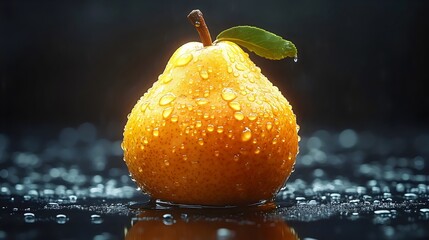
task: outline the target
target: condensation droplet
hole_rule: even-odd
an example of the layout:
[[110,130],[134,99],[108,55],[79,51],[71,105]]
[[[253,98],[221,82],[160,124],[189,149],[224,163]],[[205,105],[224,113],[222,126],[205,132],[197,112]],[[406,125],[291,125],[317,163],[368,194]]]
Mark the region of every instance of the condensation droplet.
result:
[[188,53],[186,53],[182,55],[176,60],[175,65],[176,66],[184,66],[188,64],[192,59],[193,57],[193,55]]
[[197,104],[200,105],[204,105],[208,103],[208,100],[205,98],[197,98],[196,101]]
[[77,199],[77,196],[75,195],[69,195],[69,201],[72,203],[76,203]]
[[204,145],[204,140],[201,138],[198,139],[198,143],[200,146]]
[[414,193],[405,193],[404,196],[405,199],[409,200],[413,200],[418,198],[418,196]]
[[256,147],[256,149],[254,151],[255,154],[259,154],[261,151],[260,147]]
[[24,221],[27,223],[34,223],[35,221],[35,215],[34,213],[30,213],[26,212],[28,213],[24,213]]
[[235,101],[232,101],[228,103],[229,107],[233,109],[234,110],[238,111],[241,110],[241,106],[239,102]]
[[252,134],[251,130],[247,127],[246,126],[241,135],[241,140],[244,142],[249,141],[251,139],[252,135]]
[[224,127],[222,126],[218,126],[217,129],[218,134],[219,133],[223,133],[224,129]]
[[274,145],[277,144],[278,140],[279,139],[275,138],[272,140],[272,144]]
[[57,214],[56,217],[56,222],[59,224],[65,224],[67,221],[68,220],[66,215],[62,214]]
[[383,209],[379,210],[375,210],[374,213],[374,214],[382,216],[386,216],[386,217],[391,215],[391,212],[388,210]]
[[205,80],[209,78],[209,74],[208,73],[206,70],[201,70],[200,73],[200,77]]
[[94,224],[100,224],[104,221],[103,220],[100,215],[96,214],[92,214],[94,215],[91,215],[90,220],[91,218],[91,223]]
[[266,129],[270,131],[271,130],[273,126],[271,122],[267,122],[266,125]]
[[195,125],[198,129],[199,128],[202,126],[202,122],[199,120],[198,119],[195,123]]
[[153,136],[158,137],[159,135],[159,129],[158,128],[154,128],[152,132]]
[[178,116],[176,115],[172,115],[170,119],[170,121],[175,123],[176,122],[178,121]]
[[238,155],[240,154],[235,154],[237,155],[234,155],[233,159],[234,161],[238,161],[240,156]]
[[420,214],[425,215],[429,215],[429,208],[422,208],[419,210]]
[[244,119],[244,114],[241,112],[236,112],[235,111],[234,116],[235,119],[240,121]]
[[225,239],[231,239],[235,238],[235,232],[232,230],[225,228],[220,228],[218,229],[217,230],[216,235],[216,239],[224,240]]
[[251,122],[252,121],[256,120],[257,116],[257,114],[253,112],[251,112],[250,114],[249,112],[248,118]]
[[207,129],[207,131],[212,132],[214,131],[214,126],[212,124],[208,124]]
[[214,154],[217,158],[218,157],[220,153],[217,149],[215,152],[214,150]]
[[275,116],[278,116],[279,115],[279,111],[277,107],[273,106],[272,107],[272,111]]
[[224,100],[226,101],[230,101],[236,98],[237,96],[237,95],[234,91],[233,89],[229,88],[224,88],[222,91],[221,95]]
[[143,103],[141,107],[141,111],[144,112],[145,112],[148,106],[148,103]]
[[240,71],[241,71],[245,70],[245,66],[243,64],[237,63],[235,66],[236,69]]
[[173,77],[172,76],[168,74],[168,76],[167,74],[164,78],[163,76],[163,83],[168,83],[172,81],[173,79]]
[[229,73],[233,73],[231,72],[233,71],[231,66],[228,66],[227,68],[227,72]]
[[253,94],[249,94],[248,96],[247,94],[247,99],[252,102],[255,101],[255,95]]
[[164,109],[162,114],[164,118],[168,118],[171,114],[173,110],[173,108],[171,107],[167,107],[169,108]]
[[173,215],[169,214],[165,214],[162,216],[163,220],[163,224],[166,225],[173,225],[175,222]]
[[209,97],[210,93],[210,91],[209,90],[205,90],[204,93],[204,97]]
[[[239,57],[239,60],[242,62],[244,62],[244,58],[241,54]],[[248,58],[249,56],[247,53],[244,53]]]
[[163,106],[168,104],[175,100],[176,96],[172,93],[168,93],[166,94],[160,98],[159,103],[159,105]]

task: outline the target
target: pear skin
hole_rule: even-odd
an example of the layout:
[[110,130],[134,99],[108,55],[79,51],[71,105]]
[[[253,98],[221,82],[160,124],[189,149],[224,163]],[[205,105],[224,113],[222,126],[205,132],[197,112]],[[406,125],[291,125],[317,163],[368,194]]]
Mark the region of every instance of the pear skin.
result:
[[138,101],[130,113],[125,127],[123,143],[124,158],[132,177],[140,188],[152,198],[174,203],[223,206],[228,205],[248,205],[272,200],[292,172],[298,150],[298,126],[291,106],[279,90],[261,73],[261,69],[252,62],[247,54],[235,43],[224,41],[208,46],[195,42],[191,42],[183,45],[172,55],[164,71],[150,89]]

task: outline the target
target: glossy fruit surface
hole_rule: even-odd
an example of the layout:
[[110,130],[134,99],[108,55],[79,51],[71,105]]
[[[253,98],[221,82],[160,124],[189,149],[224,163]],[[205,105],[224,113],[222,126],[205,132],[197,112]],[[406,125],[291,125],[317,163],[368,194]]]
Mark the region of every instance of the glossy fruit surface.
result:
[[272,199],[291,173],[298,150],[298,129],[295,116],[289,103],[281,93],[261,72],[242,49],[232,42],[224,41],[208,47],[196,42],[188,43],[179,48],[170,59],[165,70],[151,88],[140,99],[130,113],[125,127],[123,145],[124,159],[132,176],[141,189],[156,199],[185,204],[216,205],[246,205]]

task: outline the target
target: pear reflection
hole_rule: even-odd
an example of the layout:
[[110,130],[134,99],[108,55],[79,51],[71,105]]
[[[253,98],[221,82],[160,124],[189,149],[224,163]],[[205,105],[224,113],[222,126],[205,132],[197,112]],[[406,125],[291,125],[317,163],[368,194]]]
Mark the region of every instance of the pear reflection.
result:
[[215,239],[219,240],[236,239],[298,239],[298,237],[294,230],[287,225],[285,221],[278,217],[262,212],[255,212],[241,211],[238,209],[213,209],[209,210],[205,209],[169,209],[167,210],[145,210],[132,220],[131,224],[131,228],[127,231],[125,239]]

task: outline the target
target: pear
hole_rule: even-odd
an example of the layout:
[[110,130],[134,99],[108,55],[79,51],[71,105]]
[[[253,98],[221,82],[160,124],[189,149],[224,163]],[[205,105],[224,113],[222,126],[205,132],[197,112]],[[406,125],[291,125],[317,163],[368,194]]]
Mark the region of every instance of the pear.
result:
[[153,85],[138,101],[129,115],[124,131],[123,148],[125,161],[132,177],[141,189],[155,199],[170,203],[221,206],[230,205],[238,206],[255,204],[272,200],[292,172],[298,150],[298,126],[291,106],[279,90],[261,73],[261,69],[250,60],[249,55],[233,42],[223,41],[212,43],[200,11],[195,26],[204,30],[199,33],[204,42],[189,42],[177,49],[168,62],[164,71]]

